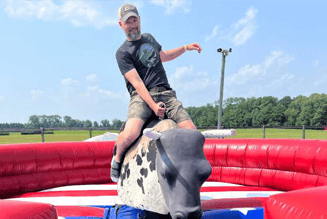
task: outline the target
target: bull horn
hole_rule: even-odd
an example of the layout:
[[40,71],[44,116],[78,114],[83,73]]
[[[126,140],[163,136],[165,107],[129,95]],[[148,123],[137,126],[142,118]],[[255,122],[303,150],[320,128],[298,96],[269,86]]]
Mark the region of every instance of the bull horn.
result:
[[224,130],[209,130],[201,132],[205,138],[215,138],[230,137],[235,135],[236,134],[236,130],[234,129],[229,129]]
[[159,139],[162,135],[162,134],[156,131],[155,132],[153,128],[147,128],[143,130],[143,135],[144,135],[149,138],[153,140],[155,140]]

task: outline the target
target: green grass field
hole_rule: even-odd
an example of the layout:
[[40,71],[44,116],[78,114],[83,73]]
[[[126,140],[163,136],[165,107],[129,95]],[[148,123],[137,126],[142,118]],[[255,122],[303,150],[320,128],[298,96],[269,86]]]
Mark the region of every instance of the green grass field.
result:
[[[298,139],[302,139],[302,130],[296,129],[266,129],[265,132],[265,138],[279,138]],[[262,138],[263,136],[263,130],[261,129],[236,129],[236,135],[230,138]],[[324,140],[322,139],[327,139],[327,131],[321,130],[305,130],[305,139],[319,139]]]
[[[73,141],[81,141],[85,140],[89,138],[89,132],[88,130],[84,130],[72,131],[68,130],[66,131],[54,131],[54,134],[45,134],[44,136],[45,142],[54,142]],[[13,132],[8,136],[0,136],[0,144],[24,143],[41,142],[42,142],[42,138],[40,134],[32,135],[22,135],[19,133]],[[92,131],[92,135],[93,137],[98,135],[102,135],[109,130],[103,131],[94,131],[96,130]],[[110,132],[119,132],[116,130],[110,130]]]
[[[80,130],[78,131],[54,131],[54,134],[47,134],[44,136],[45,142],[53,142],[76,141],[81,141],[85,140],[89,138],[89,130]],[[19,133],[10,133],[10,135],[0,136],[0,144],[24,143],[41,142],[42,140],[41,135],[22,135]],[[278,138],[301,139],[302,137],[302,130],[288,129],[266,129],[266,138]],[[236,135],[229,138],[263,138],[263,129],[236,129]],[[327,139],[327,131],[319,130],[305,130],[305,139]],[[92,131],[92,137],[103,134],[109,131]],[[112,130],[109,132],[119,132],[116,130]]]

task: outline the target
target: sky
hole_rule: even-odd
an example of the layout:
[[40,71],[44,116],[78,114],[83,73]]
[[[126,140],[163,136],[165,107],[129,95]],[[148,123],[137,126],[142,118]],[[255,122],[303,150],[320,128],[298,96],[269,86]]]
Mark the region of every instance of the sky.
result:
[[116,51],[127,38],[118,24],[118,7],[127,2],[137,6],[141,17],[141,33],[152,33],[165,51],[198,41],[202,48],[202,54],[191,50],[164,65],[171,87],[176,90],[178,99],[183,102],[184,107],[201,106],[219,100],[220,81],[222,64],[222,54],[217,52],[217,48],[232,49],[226,58],[223,101],[230,97],[254,97],[273,96],[280,99],[286,96],[295,97],[299,95],[309,96],[314,93],[326,93],[327,75],[327,30],[326,15],[327,1],[319,0],[277,0],[273,1],[261,0],[250,1],[244,0],[133,0],[129,1],[117,0],[84,1],[76,0],[0,0],[0,123],[27,123],[30,115],[49,115],[70,116],[74,119],[95,121],[119,119],[125,121],[129,99],[124,79],[117,65],[115,55]]

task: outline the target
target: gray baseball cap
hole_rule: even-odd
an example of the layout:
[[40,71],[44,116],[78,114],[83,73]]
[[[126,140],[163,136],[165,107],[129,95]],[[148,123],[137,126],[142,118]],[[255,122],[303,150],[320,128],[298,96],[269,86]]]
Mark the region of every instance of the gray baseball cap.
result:
[[139,18],[138,10],[137,10],[136,6],[135,6],[131,4],[125,4],[119,8],[118,13],[119,20],[121,20],[125,22],[129,17],[134,16]]

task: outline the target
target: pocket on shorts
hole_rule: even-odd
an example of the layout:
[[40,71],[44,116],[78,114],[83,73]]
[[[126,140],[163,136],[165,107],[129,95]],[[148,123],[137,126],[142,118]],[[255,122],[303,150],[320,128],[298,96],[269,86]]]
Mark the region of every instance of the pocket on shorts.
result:
[[177,124],[183,121],[187,120],[191,120],[190,116],[188,114],[184,108],[182,102],[178,100],[176,96],[176,92],[173,90],[168,90],[170,91],[166,91],[162,92],[162,97],[161,101],[165,103],[166,103],[167,108],[167,112],[168,118],[169,118],[176,122]]
[[164,91],[159,94],[164,98],[178,98],[176,96],[176,92],[173,90],[166,90],[168,91]]
[[140,119],[144,121],[145,121],[151,116],[152,112],[152,111],[144,100],[138,95],[131,97],[131,99],[128,108],[128,114],[127,119],[136,118]]

